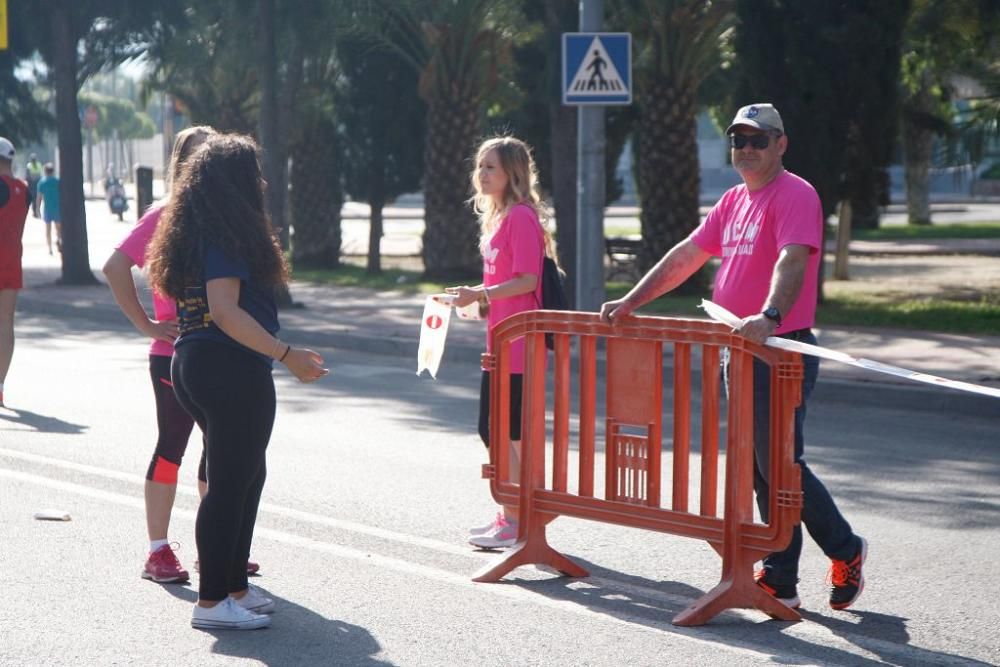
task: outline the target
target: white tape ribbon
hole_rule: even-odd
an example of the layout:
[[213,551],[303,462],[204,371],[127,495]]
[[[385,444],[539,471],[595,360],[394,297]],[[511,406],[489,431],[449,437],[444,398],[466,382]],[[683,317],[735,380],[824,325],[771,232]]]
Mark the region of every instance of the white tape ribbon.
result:
[[[770,337],[765,340],[765,345],[772,347],[831,360],[857,367],[914,381],[993,397],[1000,398],[1000,389],[945,378],[927,374],[862,358],[858,358],[826,348],[779,337]],[[742,320],[723,307],[708,300],[702,300],[700,306],[713,319],[737,330],[742,324]]]

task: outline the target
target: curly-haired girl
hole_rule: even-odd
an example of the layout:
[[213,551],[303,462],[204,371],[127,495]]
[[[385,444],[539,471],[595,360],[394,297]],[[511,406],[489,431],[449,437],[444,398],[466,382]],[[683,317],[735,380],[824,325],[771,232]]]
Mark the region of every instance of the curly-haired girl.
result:
[[282,361],[301,382],[313,382],[327,373],[319,353],[303,348],[294,348],[276,338],[279,327],[274,292],[287,278],[287,266],[264,207],[262,178],[255,143],[249,138],[232,134],[209,137],[186,163],[149,248],[150,281],[155,289],[177,300],[179,331],[171,371],[176,396],[206,435],[208,490],[197,511],[196,534],[200,566],[199,599],[193,611],[192,626],[211,629],[253,629],[269,625],[274,602],[248,582],[246,568],[258,506],[266,475],[265,454],[275,415],[275,393],[272,375],[273,360]]

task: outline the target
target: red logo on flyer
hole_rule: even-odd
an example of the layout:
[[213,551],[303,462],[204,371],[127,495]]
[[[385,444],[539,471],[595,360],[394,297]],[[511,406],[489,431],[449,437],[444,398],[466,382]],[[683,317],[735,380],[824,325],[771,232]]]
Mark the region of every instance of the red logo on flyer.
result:
[[436,315],[430,315],[426,320],[427,326],[432,329],[437,329],[442,326],[443,322],[440,316]]

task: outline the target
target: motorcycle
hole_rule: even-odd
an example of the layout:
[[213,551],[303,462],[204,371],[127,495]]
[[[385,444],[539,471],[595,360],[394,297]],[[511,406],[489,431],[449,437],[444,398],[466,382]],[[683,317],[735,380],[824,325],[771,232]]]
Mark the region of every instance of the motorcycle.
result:
[[106,191],[106,199],[110,209],[111,213],[117,215],[119,220],[122,221],[124,212],[128,209],[128,203],[125,189],[120,179],[116,177],[108,179],[105,189]]

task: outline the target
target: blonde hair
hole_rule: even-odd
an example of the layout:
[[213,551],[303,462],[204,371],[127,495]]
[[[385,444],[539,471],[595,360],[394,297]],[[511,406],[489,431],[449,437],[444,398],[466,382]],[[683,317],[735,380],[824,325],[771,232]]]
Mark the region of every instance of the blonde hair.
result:
[[[548,209],[538,192],[538,171],[529,146],[524,142],[512,136],[501,136],[485,140],[477,150],[470,178],[474,194],[470,201],[480,221],[480,244],[483,248],[497,230],[505,217],[514,206],[521,203],[535,210],[544,238],[545,255],[559,263],[554,239],[548,228],[549,216]],[[500,204],[491,196],[482,193],[478,177],[479,164],[490,151],[495,151],[501,168],[507,176],[508,182]]]
[[209,137],[219,133],[211,126],[193,126],[183,130],[177,134],[174,142],[168,167],[166,189],[168,198],[174,184],[180,180],[180,174],[184,164],[195,150]]

